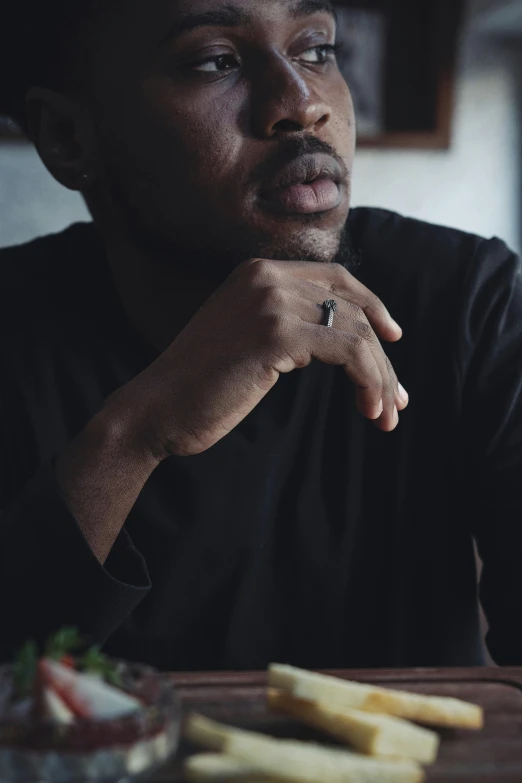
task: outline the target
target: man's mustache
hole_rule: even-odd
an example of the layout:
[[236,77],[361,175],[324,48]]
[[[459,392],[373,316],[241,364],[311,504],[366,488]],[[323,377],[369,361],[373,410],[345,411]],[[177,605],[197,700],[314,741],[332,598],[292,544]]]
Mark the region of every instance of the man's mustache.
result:
[[320,153],[331,156],[338,162],[344,175],[347,176],[346,164],[340,156],[336,152],[335,148],[326,142],[314,136],[289,137],[281,141],[274,153],[261,162],[254,170],[252,174],[252,179],[255,183],[259,183],[276,174],[284,166],[297,158],[307,154]]

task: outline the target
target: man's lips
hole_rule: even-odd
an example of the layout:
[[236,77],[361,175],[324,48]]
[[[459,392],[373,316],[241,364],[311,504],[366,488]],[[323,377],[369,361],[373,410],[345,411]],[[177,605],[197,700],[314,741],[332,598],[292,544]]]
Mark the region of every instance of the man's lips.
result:
[[341,194],[340,185],[345,179],[340,165],[336,159],[329,155],[315,153],[304,155],[286,164],[261,191],[261,199],[271,210],[288,214],[311,214],[329,211],[337,207],[341,200]]
[[291,214],[309,214],[326,212],[338,206],[341,196],[339,186],[332,180],[325,178],[321,178],[308,183],[296,184],[280,190],[275,195],[274,200],[284,212]]

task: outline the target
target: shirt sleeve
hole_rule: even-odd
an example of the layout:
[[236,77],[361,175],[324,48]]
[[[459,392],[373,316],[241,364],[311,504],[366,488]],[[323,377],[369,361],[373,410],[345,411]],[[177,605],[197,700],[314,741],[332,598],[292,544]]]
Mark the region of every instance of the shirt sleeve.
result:
[[86,640],[101,644],[125,619],[148,592],[150,583],[145,563],[126,531],[122,530],[104,566],[95,557],[61,494],[55,478],[53,464],[48,464],[40,469],[21,494],[0,516],[0,659],[7,660],[24,641],[31,638],[41,643],[52,633],[65,625],[75,625]]
[[493,659],[500,665],[522,665],[522,267],[520,259],[498,239],[480,242],[466,278],[456,355],[461,407],[461,435],[462,515],[475,538],[483,565],[479,594],[489,626],[486,642]]

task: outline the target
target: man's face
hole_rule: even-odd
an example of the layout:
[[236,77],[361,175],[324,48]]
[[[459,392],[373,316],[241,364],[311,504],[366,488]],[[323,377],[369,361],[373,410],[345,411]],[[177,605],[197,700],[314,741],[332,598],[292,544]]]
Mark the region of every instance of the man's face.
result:
[[216,264],[216,274],[226,273],[241,260],[253,256],[330,261],[336,255],[349,208],[349,184],[355,137],[353,110],[349,90],[335,63],[335,20],[324,0],[131,0],[118,5],[97,27],[90,103],[95,123],[100,165],[114,203],[122,210],[127,228],[142,242],[174,252],[177,260],[201,257],[204,264]]

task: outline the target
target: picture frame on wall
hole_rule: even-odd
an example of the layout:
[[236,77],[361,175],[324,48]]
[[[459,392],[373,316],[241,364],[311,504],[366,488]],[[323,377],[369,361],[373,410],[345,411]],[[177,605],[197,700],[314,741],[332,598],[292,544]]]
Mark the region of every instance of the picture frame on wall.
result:
[[339,66],[352,92],[356,114],[358,133],[358,145],[363,147],[447,149],[450,145],[454,102],[456,54],[464,4],[462,0],[333,0],[339,17],[339,38],[343,45],[339,52]]

